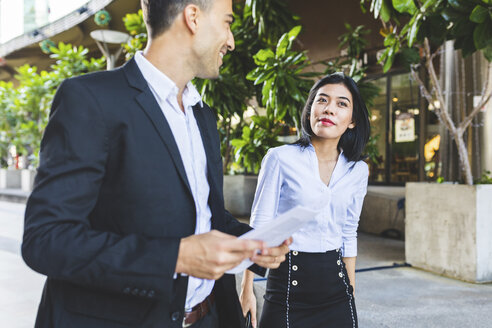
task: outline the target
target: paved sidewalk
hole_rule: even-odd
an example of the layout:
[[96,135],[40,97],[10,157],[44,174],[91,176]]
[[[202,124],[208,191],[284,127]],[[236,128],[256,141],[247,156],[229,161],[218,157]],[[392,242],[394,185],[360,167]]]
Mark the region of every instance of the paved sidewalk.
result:
[[[407,267],[361,272],[357,273],[356,298],[360,328],[386,327],[391,328],[430,328],[434,327],[451,328],[457,327],[492,328],[492,284],[476,285],[453,280],[416,269]],[[24,205],[0,201],[0,328],[32,328],[45,277],[30,270],[22,261],[19,248],[22,236]],[[359,254],[356,269],[380,267],[404,262],[404,242],[379,237],[361,233],[359,237]],[[265,281],[255,283],[258,291],[264,290]]]
[[0,202],[0,302],[0,327],[5,328],[32,328],[34,325],[34,321],[45,277],[29,269],[24,263],[21,257],[20,250],[20,246],[22,238],[23,220],[25,205],[14,203]]

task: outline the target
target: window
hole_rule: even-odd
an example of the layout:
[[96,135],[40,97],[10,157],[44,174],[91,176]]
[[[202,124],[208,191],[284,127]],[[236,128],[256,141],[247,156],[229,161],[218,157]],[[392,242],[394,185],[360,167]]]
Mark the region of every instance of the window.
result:
[[378,163],[370,163],[370,181],[374,183],[389,184],[402,184],[406,182],[419,180],[419,150],[420,102],[419,88],[408,73],[402,74],[385,76],[372,80],[381,90],[379,96],[375,99],[373,108],[370,107],[372,136],[377,138],[377,148],[379,152]]

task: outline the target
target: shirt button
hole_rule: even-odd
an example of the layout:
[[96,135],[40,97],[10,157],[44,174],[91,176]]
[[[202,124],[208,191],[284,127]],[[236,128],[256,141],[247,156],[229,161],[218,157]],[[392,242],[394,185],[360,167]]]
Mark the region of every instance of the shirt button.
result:
[[293,286],[297,286],[298,284],[297,280],[293,280],[292,283]]
[[147,295],[147,291],[145,290],[141,290],[139,294],[139,296],[143,296],[142,297]]
[[292,268],[294,271],[297,271],[298,269],[297,265],[293,265]]
[[137,296],[139,292],[139,290],[140,289],[137,288],[133,289],[131,293],[133,293],[131,294]]
[[343,273],[340,272],[339,275],[340,279],[341,278],[343,277]]
[[337,265],[340,265],[341,263],[341,261],[339,260],[337,260]]
[[123,289],[123,293],[125,294],[129,294],[131,291],[132,290],[128,287],[127,287]]
[[147,294],[148,297],[151,298],[155,295],[155,291],[154,290],[150,290]]
[[173,312],[171,315],[171,320],[175,322],[176,321],[178,321],[180,316],[180,312]]
[[298,254],[298,251],[294,251],[291,253],[295,256],[299,255]]

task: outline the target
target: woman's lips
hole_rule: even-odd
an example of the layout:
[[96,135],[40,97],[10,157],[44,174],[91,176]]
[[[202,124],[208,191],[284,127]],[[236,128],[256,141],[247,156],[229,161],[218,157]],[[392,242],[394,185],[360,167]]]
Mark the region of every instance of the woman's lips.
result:
[[335,123],[329,119],[325,118],[321,118],[323,119],[320,119],[320,122],[325,126],[331,126],[335,125]]

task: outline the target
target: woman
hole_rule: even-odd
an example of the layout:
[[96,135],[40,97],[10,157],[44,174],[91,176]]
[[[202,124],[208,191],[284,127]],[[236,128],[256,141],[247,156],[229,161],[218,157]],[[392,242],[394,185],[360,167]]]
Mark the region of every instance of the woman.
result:
[[[356,233],[359,217],[367,187],[368,167],[362,160],[362,152],[369,138],[370,128],[367,109],[354,81],[341,73],[335,73],[324,77],[313,86],[302,113],[302,136],[295,144],[270,149],[263,160],[252,210],[251,225],[256,228],[288,210],[299,205],[318,209],[320,214],[309,224],[293,235],[293,241],[286,259],[278,269],[271,270],[268,277],[264,304],[259,328],[282,328],[357,327],[357,316],[354,299],[355,277],[355,265],[357,249]],[[253,273],[246,269],[243,279],[240,299],[244,314],[251,311],[253,323],[256,327],[256,301],[253,291]]]

